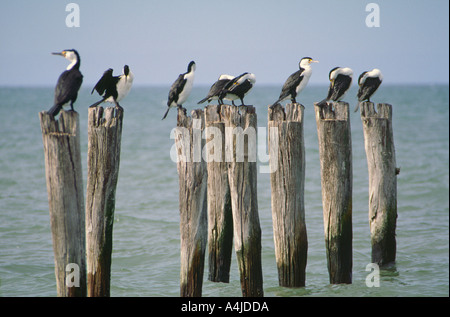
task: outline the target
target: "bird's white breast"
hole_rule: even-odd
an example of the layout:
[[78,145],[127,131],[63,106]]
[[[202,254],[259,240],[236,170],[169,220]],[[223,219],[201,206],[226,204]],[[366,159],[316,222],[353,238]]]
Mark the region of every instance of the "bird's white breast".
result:
[[184,88],[180,94],[177,103],[180,105],[184,103],[187,99],[192,89],[194,80],[194,72],[192,71],[184,75],[184,79],[186,80],[186,83]]
[[300,83],[296,88],[296,92],[298,93],[304,89],[308,82],[311,76],[312,72],[312,68],[310,67],[306,67],[302,73],[299,75],[303,78]]
[[119,81],[117,84],[117,90],[118,94],[117,101],[119,101],[126,97],[131,89],[131,87],[133,83],[134,77],[133,73],[130,71],[128,75],[128,76],[123,75],[121,76]]

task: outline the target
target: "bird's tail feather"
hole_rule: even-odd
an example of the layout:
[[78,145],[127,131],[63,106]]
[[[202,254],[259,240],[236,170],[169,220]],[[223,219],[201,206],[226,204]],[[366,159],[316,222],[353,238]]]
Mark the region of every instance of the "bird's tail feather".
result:
[[317,103],[317,106],[321,107],[326,105],[327,103],[327,99],[323,99],[323,100]]
[[50,115],[54,117],[59,113],[62,107],[61,105],[57,104],[56,104],[50,108],[50,109],[46,112]]
[[360,107],[360,103],[362,102],[358,101],[356,107],[355,106],[354,112],[357,112]]
[[168,107],[168,108],[164,115],[162,119],[163,121],[165,119],[170,109],[170,107]]
[[97,102],[96,102],[90,106],[89,107],[89,108],[98,106],[100,104],[106,100],[104,99],[101,100]]
[[270,107],[272,110],[278,103],[279,105],[280,100],[279,98],[277,101],[273,103]]
[[205,99],[200,100],[197,104],[201,104],[208,100],[208,97],[203,98]]

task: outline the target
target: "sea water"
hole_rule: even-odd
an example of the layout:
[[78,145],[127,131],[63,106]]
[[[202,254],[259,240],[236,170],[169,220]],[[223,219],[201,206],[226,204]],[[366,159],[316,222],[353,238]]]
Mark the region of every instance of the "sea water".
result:
[[[353,283],[348,285],[330,285],[327,268],[323,225],[318,142],[313,102],[323,99],[327,92],[327,86],[309,86],[296,100],[305,106],[304,121],[306,168],[305,191],[305,214],[308,238],[308,252],[305,288],[279,288],[274,249],[271,209],[270,174],[258,173],[258,206],[262,235],[262,263],[264,296],[449,296],[449,85],[407,86],[383,85],[373,97],[373,101],[390,103],[393,107],[393,127],[397,166],[401,169],[398,180],[397,258],[395,265],[381,272],[379,287],[369,287],[366,280],[370,272],[365,267],[372,261],[368,215],[368,174],[360,114],[352,112],[356,104],[356,87],[352,88],[344,99],[350,103],[353,165]],[[166,108],[168,87],[135,87],[121,104],[125,110],[124,115],[119,177],[117,186],[113,238],[111,296],[179,296],[180,249],[178,183],[176,163],[171,160],[170,152],[175,140],[170,138],[170,132],[176,125],[176,109],[172,109],[165,120],[161,120]],[[53,99],[53,87],[2,87],[0,94],[0,296],[56,296],[52,242],[45,177],[44,154],[38,113],[51,107]],[[238,266],[233,252],[230,283],[214,283],[207,280],[208,266],[206,256],[203,289],[204,297],[220,297],[241,296]],[[258,127],[267,127],[267,106],[277,99],[280,86],[256,86],[244,100],[256,107]],[[82,86],[75,107],[80,116],[82,161],[84,182],[86,178],[88,106],[98,100],[98,96],[90,95],[90,88]],[[205,96],[209,87],[195,87],[185,105],[189,111],[199,107],[196,102]]]

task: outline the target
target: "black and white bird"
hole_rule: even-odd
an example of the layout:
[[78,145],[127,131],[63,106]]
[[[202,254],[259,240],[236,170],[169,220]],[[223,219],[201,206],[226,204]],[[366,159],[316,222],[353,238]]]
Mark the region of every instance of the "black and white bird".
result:
[[222,100],[219,99],[220,94],[225,85],[235,78],[236,77],[229,75],[225,74],[221,74],[223,75],[220,75],[217,81],[211,86],[209,91],[206,97],[199,101],[198,104],[204,103],[206,101],[210,102],[213,100],[218,100],[220,106],[222,104]]
[[[379,69],[375,69],[363,72],[359,77],[358,81],[359,89],[357,95],[358,101],[361,102],[366,100],[370,102],[370,97],[374,94],[381,84],[383,80],[383,75]],[[359,102],[354,111],[356,112],[359,107]]]
[[55,116],[58,114],[64,105],[70,102],[70,106],[72,111],[74,111],[73,104],[76,101],[79,89],[81,87],[83,76],[79,70],[80,66],[80,57],[77,51],[73,49],[69,50],[65,50],[61,52],[57,53],[51,53],[54,55],[59,55],[64,57],[70,61],[70,63],[64,72],[60,75],[55,88],[54,100],[54,104],[47,113],[50,115]]
[[316,104],[319,106],[323,106],[329,101],[340,101],[344,96],[350,87],[352,83],[353,73],[352,69],[346,67],[342,68],[340,67],[334,67],[329,73],[329,79],[330,83],[327,97],[323,100]]
[[163,117],[162,120],[165,119],[171,107],[181,107],[182,105],[187,99],[191,92],[193,86],[194,76],[196,68],[196,65],[194,61],[191,61],[188,65],[187,72],[180,74],[176,80],[172,85],[169,92],[167,104],[168,108]]
[[119,76],[113,76],[113,69],[109,68],[109,69],[105,71],[103,75],[91,91],[91,95],[95,91],[97,91],[99,95],[103,97],[103,99],[91,105],[90,107],[95,107],[104,102],[114,103],[118,108],[122,108],[119,103],[122,99],[126,97],[131,89],[133,82],[134,78],[134,74],[130,70],[128,65],[123,66],[123,74]]
[[232,104],[235,105],[233,100],[240,99],[241,105],[245,105],[243,100],[244,98],[252,88],[256,82],[256,76],[252,73],[246,72],[231,80],[225,85],[219,95],[219,103],[223,104],[223,99],[226,99],[232,101]]
[[289,99],[294,103],[296,103],[296,98],[299,93],[305,88],[309,80],[312,73],[311,63],[318,63],[318,61],[314,60],[310,57],[305,57],[300,60],[299,65],[299,70],[290,75],[285,82],[283,86],[279,97],[277,101],[270,106],[271,109],[277,104],[282,101]]

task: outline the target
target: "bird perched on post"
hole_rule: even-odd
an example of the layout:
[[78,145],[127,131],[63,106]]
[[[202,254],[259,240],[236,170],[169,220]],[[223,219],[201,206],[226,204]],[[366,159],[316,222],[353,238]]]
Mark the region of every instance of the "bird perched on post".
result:
[[370,97],[374,94],[381,84],[383,80],[383,75],[379,69],[374,69],[372,70],[363,72],[359,77],[358,81],[359,89],[357,95],[359,101],[354,111],[356,112],[359,107],[359,103],[366,100],[370,102]]
[[234,100],[239,99],[241,100],[241,105],[245,105],[243,100],[246,94],[251,90],[254,85],[256,81],[255,75],[251,73],[246,72],[231,80],[225,85],[219,95],[219,103],[223,103],[223,99],[231,100],[234,106]]
[[55,88],[54,103],[52,107],[47,113],[50,115],[55,116],[59,113],[62,108],[66,103],[70,102],[70,106],[72,111],[74,111],[73,104],[76,101],[79,89],[81,87],[83,76],[79,70],[80,66],[80,57],[77,51],[73,49],[69,50],[65,50],[61,52],[57,53],[51,53],[54,55],[59,55],[64,57],[71,62],[63,73],[60,75]]
[[309,80],[312,73],[311,63],[318,63],[318,61],[314,60],[310,57],[303,57],[299,63],[299,70],[290,75],[285,82],[283,86],[278,100],[269,107],[272,108],[278,103],[287,99],[291,99],[291,102],[296,103],[296,98],[299,93],[305,88]]
[[352,69],[347,67],[343,68],[339,67],[335,67],[329,72],[329,76],[330,84],[327,97],[323,100],[316,104],[319,106],[323,106],[329,101],[340,101],[344,96],[350,87],[352,82],[353,73]]
[[222,100],[218,99],[221,92],[225,85],[235,78],[236,77],[229,75],[225,74],[221,74],[223,75],[220,75],[217,81],[211,86],[209,91],[206,97],[199,101],[198,104],[204,103],[206,101],[211,102],[211,100],[218,100],[220,106],[222,104]]
[[130,70],[128,65],[123,66],[123,74],[119,76],[113,76],[113,69],[109,68],[109,69],[105,71],[103,75],[91,91],[91,95],[95,89],[103,99],[91,105],[90,107],[94,107],[104,102],[110,102],[115,104],[119,108],[123,109],[119,103],[123,98],[127,96],[130,90],[133,83],[134,78],[134,74]]
[[169,92],[167,104],[168,108],[163,117],[162,120],[165,119],[171,107],[182,107],[182,105],[187,99],[192,89],[193,84],[196,65],[194,61],[191,61],[188,65],[187,72],[180,74],[176,80],[172,85]]

